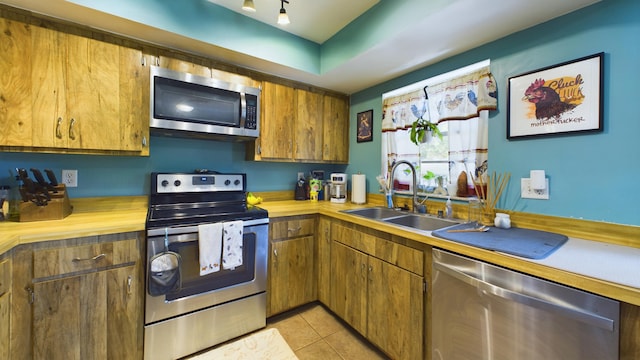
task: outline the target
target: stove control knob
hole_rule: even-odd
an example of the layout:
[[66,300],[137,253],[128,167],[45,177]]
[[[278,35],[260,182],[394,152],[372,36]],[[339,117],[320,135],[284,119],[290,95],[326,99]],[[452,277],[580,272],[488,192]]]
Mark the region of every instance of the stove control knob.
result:
[[224,184],[226,185],[224,186],[229,186],[231,182],[231,181],[227,179],[228,180],[225,180]]
[[174,183],[175,186],[177,187],[181,185],[181,181],[179,180],[175,180]]
[[234,182],[234,185],[238,186],[240,184],[240,180],[238,179],[237,178]]
[[164,187],[168,186],[169,182],[166,180],[162,180],[161,185],[163,187]]

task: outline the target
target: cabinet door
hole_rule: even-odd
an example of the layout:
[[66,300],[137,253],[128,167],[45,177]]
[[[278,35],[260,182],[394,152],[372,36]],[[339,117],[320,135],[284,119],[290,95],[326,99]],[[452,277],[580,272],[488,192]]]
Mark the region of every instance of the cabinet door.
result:
[[314,258],[314,251],[315,245],[313,236],[306,236],[293,239],[271,242],[270,265],[270,276],[268,316],[282,312],[310,302],[316,299],[315,267]]
[[333,240],[332,244],[331,255],[332,270],[331,273],[331,310],[350,325],[361,334],[366,335],[367,325],[367,280],[368,256],[365,254],[350,248]]
[[107,359],[142,359],[142,354],[143,336],[142,338],[144,284],[137,275],[140,271],[138,266],[129,266],[107,271],[107,307],[106,311],[107,321]]
[[119,85],[119,67],[120,63],[119,46],[74,35],[66,35],[67,51],[66,63],[67,113],[69,123],[68,130],[68,147],[75,149],[110,150],[120,150]]
[[10,296],[9,292],[4,294],[0,295],[0,359],[11,359],[10,352]]
[[32,57],[30,43],[30,26],[22,23],[0,18],[0,41],[2,52],[0,59],[0,95],[2,102],[0,109],[0,145],[7,146],[31,146],[32,131],[31,84],[31,65],[29,61]]
[[212,73],[210,68],[206,66],[197,64],[184,60],[163,56],[159,56],[158,62],[160,67],[180,72],[184,72],[196,75],[207,77],[211,77]]
[[330,234],[331,224],[331,220],[327,218],[321,217],[318,222],[317,241],[317,278],[318,300],[324,304],[330,307],[331,269],[331,239]]
[[68,147],[68,137],[67,130],[69,126],[69,119],[66,112],[66,102],[65,73],[66,69],[65,62],[67,51],[64,34],[49,29],[32,26],[31,31],[31,38],[30,42],[32,47],[31,68],[32,98],[30,99],[33,110],[33,147],[64,148]]
[[106,301],[107,297],[105,272],[98,272],[85,275],[43,282],[34,284],[33,330],[34,338],[34,358],[41,359],[106,359],[106,335],[107,331],[106,320]]
[[34,284],[33,332],[34,336],[34,358],[61,359],[132,359],[141,358],[142,352],[141,332],[137,330],[142,326],[142,299],[135,265],[111,270],[92,273],[84,275],[37,283]]
[[305,90],[297,89],[295,91],[297,102],[297,115],[295,123],[295,133],[294,137],[295,141],[295,149],[294,156],[295,160],[302,160],[315,161],[322,160],[323,128],[323,121],[322,112],[323,108],[322,95]]
[[149,121],[150,115],[149,80],[149,66],[143,65],[143,53],[139,50],[121,47],[120,49],[119,104],[119,114],[121,134],[121,150],[140,152],[140,155],[149,156]]
[[368,291],[368,320],[366,336],[370,341],[378,346],[394,359],[422,359],[423,347],[423,316],[424,302],[422,277],[370,256],[369,260]]
[[349,141],[349,112],[347,99],[328,95],[324,97],[323,122],[323,154],[322,159],[327,162],[348,163]]
[[294,89],[283,85],[264,82],[262,94],[262,118],[259,142],[259,156],[266,159],[272,159],[291,160],[293,156],[292,148],[293,144],[293,126],[296,114],[295,105]]
[[34,129],[32,146],[96,150],[120,150],[119,89],[119,46],[78,36],[38,27],[32,27],[32,70]]

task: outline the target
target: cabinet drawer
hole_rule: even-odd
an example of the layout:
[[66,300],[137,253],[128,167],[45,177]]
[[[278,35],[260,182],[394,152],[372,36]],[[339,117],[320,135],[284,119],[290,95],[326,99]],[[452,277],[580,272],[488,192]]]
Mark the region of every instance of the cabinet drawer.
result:
[[419,275],[423,276],[424,257],[422,251],[391,241],[372,235],[361,232],[356,229],[351,228],[337,224],[332,224],[331,231],[332,240],[336,241],[382,260]]
[[9,259],[0,261],[0,296],[10,291],[11,286],[11,281],[12,277],[11,270],[11,263]]
[[287,220],[277,221],[273,222],[271,227],[272,237],[274,240],[290,238],[313,235],[315,231],[315,216],[310,218],[295,218]]
[[33,254],[34,266],[34,278],[44,278],[53,276],[86,271],[123,264],[137,262],[138,254],[135,239],[121,241],[100,243],[94,244],[49,249],[35,250]]

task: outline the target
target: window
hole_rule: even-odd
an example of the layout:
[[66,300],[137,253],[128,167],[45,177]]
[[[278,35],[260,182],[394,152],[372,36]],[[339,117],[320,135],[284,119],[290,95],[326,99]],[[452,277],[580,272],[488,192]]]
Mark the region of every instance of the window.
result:
[[[382,148],[383,154],[382,174],[386,179],[390,176],[389,172],[396,161],[406,160],[412,163],[416,168],[418,179],[418,191],[424,194],[446,196],[448,189],[457,193],[461,196],[475,196],[472,177],[481,176],[488,165],[488,110],[496,109],[496,86],[489,70],[489,61],[487,60],[455,71],[408,86],[383,95]],[[426,143],[418,145],[411,142],[409,137],[411,125],[420,116],[438,125],[443,138],[431,137]],[[411,190],[411,174],[407,167],[404,171],[397,171],[393,180],[393,187],[397,190]],[[458,189],[458,179],[463,173],[467,178],[467,185]]]

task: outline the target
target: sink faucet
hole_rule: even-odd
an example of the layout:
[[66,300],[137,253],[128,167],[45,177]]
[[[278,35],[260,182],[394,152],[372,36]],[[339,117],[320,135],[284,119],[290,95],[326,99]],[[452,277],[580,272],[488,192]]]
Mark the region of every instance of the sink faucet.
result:
[[407,165],[411,169],[412,175],[413,186],[412,207],[412,212],[416,213],[419,204],[417,198],[417,186],[418,188],[417,180],[417,176],[415,167],[409,162],[405,160],[402,160],[395,162],[392,168],[390,178],[392,183],[391,188],[391,194],[393,195],[394,190],[393,187],[393,181],[396,168],[401,164]]

